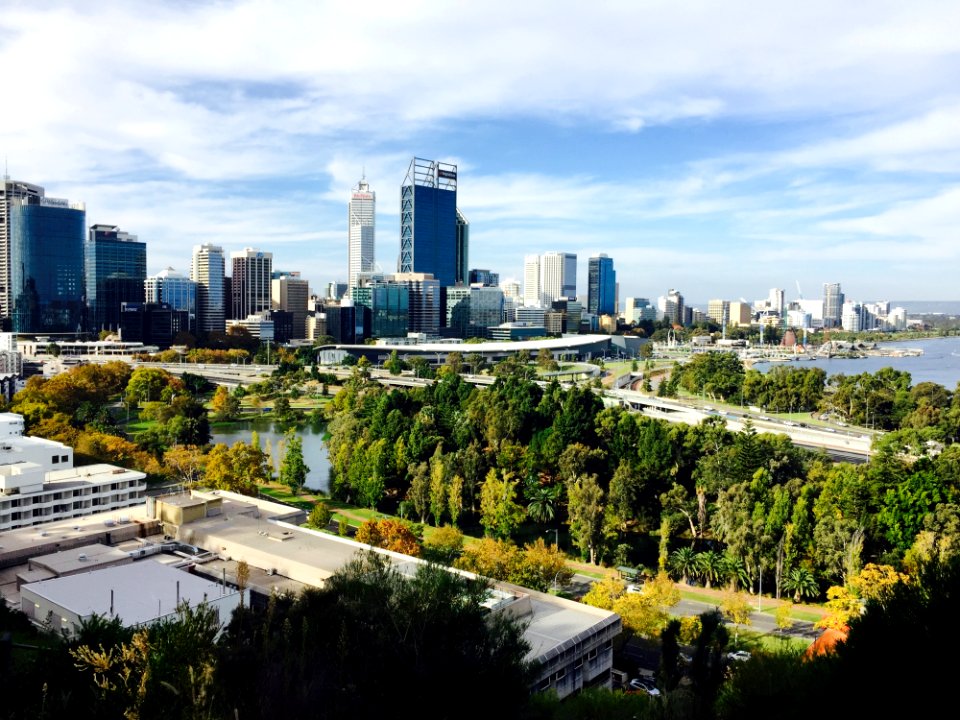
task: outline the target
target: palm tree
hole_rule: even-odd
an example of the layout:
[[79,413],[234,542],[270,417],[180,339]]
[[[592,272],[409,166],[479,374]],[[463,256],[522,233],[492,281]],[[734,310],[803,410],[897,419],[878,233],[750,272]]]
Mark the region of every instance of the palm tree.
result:
[[794,567],[789,572],[783,582],[784,589],[794,593],[794,602],[800,602],[802,597],[816,597],[819,593],[819,586],[812,572],[808,569],[804,567]]
[[723,577],[729,581],[732,589],[736,590],[739,587],[746,587],[750,585],[750,576],[742,559],[727,553],[723,557]]
[[674,551],[670,556],[670,566],[673,571],[680,574],[682,583],[688,584],[689,575],[696,573],[698,569],[697,556],[691,547],[683,547]]
[[563,487],[560,483],[552,485],[541,485],[535,482],[530,482],[525,489],[525,494],[528,501],[527,512],[530,518],[539,523],[546,523],[552,521],[556,515],[556,505],[560,497]]
[[707,551],[697,554],[697,564],[699,573],[704,579],[706,588],[709,589],[712,583],[720,581],[724,576],[725,567],[723,554],[715,551]]

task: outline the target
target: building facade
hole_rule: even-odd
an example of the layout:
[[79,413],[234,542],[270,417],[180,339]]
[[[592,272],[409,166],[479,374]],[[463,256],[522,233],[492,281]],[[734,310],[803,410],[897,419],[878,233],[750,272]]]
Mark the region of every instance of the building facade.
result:
[[364,178],[352,189],[348,210],[348,289],[357,286],[357,276],[361,273],[374,271],[375,267],[375,222],[376,196]]
[[12,181],[6,174],[0,184],[0,318],[8,326],[13,313],[13,298],[11,292],[11,279],[10,270],[11,266],[10,227],[10,214],[13,201],[28,198],[43,198],[45,194],[44,188],[28,183],[17,181]]
[[455,283],[460,284],[467,284],[469,280],[469,222],[458,208],[456,214],[455,277]]
[[275,273],[272,282],[271,299],[273,309],[292,313],[292,324],[291,339],[306,339],[306,319],[310,294],[308,281],[300,276],[299,271],[289,273]]
[[605,254],[601,254],[588,259],[588,312],[595,315],[613,315],[616,310],[616,275],[613,260]]
[[432,275],[442,287],[456,284],[457,270],[457,166],[450,164],[413,157],[401,188],[400,217],[400,253],[398,267],[400,273],[427,273]]
[[87,303],[87,329],[93,332],[118,330],[120,325],[120,315],[123,302],[143,303],[145,299],[146,259],[146,244],[137,240],[137,236],[122,231],[116,226],[98,224],[90,227],[84,250],[86,299]]
[[232,271],[231,276],[232,309],[231,318],[241,319],[271,309],[272,277],[272,254],[249,247],[230,254]]
[[145,303],[165,303],[175,310],[186,312],[188,317],[188,332],[197,333],[197,283],[175,271],[171,266],[146,279],[144,284],[145,290]]
[[191,270],[191,278],[197,285],[197,334],[204,335],[213,332],[224,332],[226,315],[225,308],[226,299],[225,292],[225,260],[222,247],[208,244],[194,246]]
[[549,307],[552,302],[561,298],[576,298],[577,255],[572,253],[548,252],[540,257],[540,272],[541,304]]
[[842,292],[840,283],[826,283],[823,287],[823,327],[828,328],[840,327],[842,324],[842,319],[843,307],[845,298]]
[[12,304],[11,330],[20,333],[77,333],[83,330],[85,310],[84,271],[85,208],[83,204],[45,197],[30,196],[12,199],[9,203],[10,288]]

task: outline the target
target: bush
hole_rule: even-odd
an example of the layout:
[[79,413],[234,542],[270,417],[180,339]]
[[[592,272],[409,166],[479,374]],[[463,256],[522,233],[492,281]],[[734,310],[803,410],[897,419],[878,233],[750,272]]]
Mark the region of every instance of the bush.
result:
[[315,529],[326,529],[332,518],[332,512],[326,503],[320,502],[311,509],[308,519],[308,524]]
[[443,527],[437,528],[425,542],[424,547],[431,557],[441,562],[450,563],[461,553],[464,543],[464,534],[458,529],[450,525],[444,525]]

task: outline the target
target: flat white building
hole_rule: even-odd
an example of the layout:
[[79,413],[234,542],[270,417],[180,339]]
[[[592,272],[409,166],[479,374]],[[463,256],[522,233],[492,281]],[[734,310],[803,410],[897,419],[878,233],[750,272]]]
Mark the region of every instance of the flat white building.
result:
[[73,467],[73,449],[56,441],[32,437],[22,437],[23,419],[17,414],[5,413],[0,416],[0,531],[95,513],[143,503],[146,489],[145,473],[105,464]]
[[97,615],[110,619],[118,618],[126,628],[151,624],[175,616],[179,605],[184,604],[194,608],[204,602],[215,609],[221,622],[226,623],[242,598],[239,590],[150,559],[26,584],[20,588],[21,610],[36,623],[49,622],[52,627],[70,636],[75,634],[83,621]]

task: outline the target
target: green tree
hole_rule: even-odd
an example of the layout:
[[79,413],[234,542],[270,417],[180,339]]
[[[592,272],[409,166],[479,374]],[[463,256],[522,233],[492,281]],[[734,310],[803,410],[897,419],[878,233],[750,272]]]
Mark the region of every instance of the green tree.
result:
[[480,504],[481,522],[487,534],[499,538],[508,538],[521,523],[526,515],[524,508],[516,502],[518,481],[512,479],[509,473],[498,474],[496,469],[491,468],[481,488],[481,500]]
[[567,488],[570,531],[573,541],[583,554],[588,556],[591,563],[598,564],[598,549],[603,539],[604,519],[604,494],[597,481],[596,475],[588,475],[568,484]]
[[387,361],[384,362],[384,367],[389,371],[391,375],[400,375],[406,365],[400,357],[397,350],[393,350],[388,357]]
[[224,422],[236,420],[239,416],[241,404],[239,398],[229,392],[225,386],[219,385],[214,393],[211,403],[211,408],[214,413],[214,419],[218,422]]
[[801,602],[803,597],[812,598],[817,596],[820,592],[818,584],[812,572],[808,568],[799,566],[790,569],[783,581],[783,586],[786,591],[793,593],[794,602]]
[[310,527],[320,530],[325,530],[328,526],[333,516],[333,513],[327,504],[323,502],[317,502],[311,510],[308,517],[308,523]]
[[289,431],[287,437],[286,450],[281,464],[279,476],[280,482],[289,486],[295,494],[299,493],[306,481],[310,468],[305,464],[303,455],[302,440],[299,435]]

